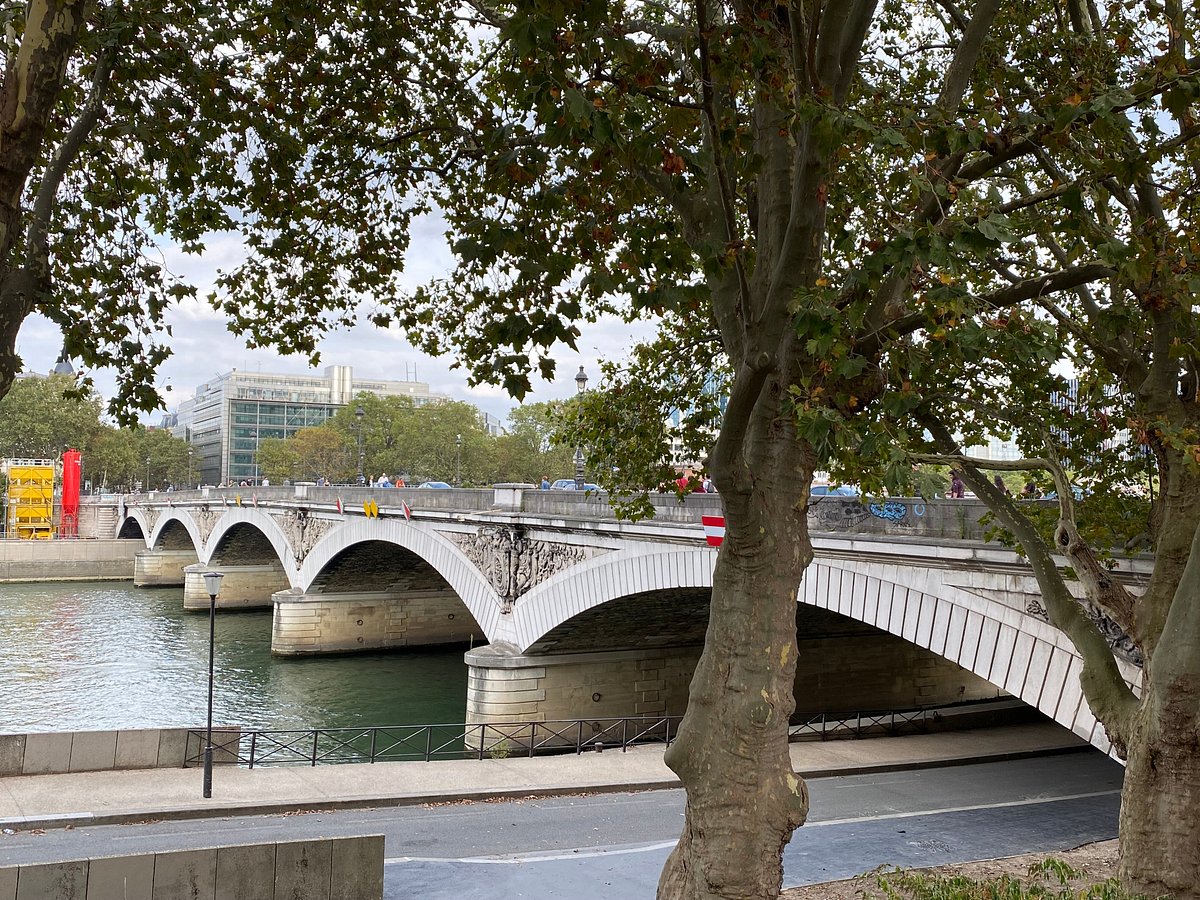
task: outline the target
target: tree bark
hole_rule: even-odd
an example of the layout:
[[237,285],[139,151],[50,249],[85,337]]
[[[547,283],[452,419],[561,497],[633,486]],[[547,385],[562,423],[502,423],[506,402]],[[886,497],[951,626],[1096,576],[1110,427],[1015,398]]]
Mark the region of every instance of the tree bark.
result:
[[1200,899],[1200,851],[1195,840],[1200,829],[1200,697],[1194,684],[1188,686],[1172,685],[1172,698],[1165,704],[1145,703],[1136,717],[1128,750],[1120,816],[1120,880],[1125,889],[1151,897],[1168,896],[1184,900]]
[[768,437],[770,463],[755,469],[757,486],[744,492],[725,492],[726,538],[717,560],[705,647],[694,676],[679,738],[667,752],[666,762],[684,782],[688,797],[683,833],[659,880],[658,900],[764,900],[778,896],[782,881],[782,852],[793,831],[804,822],[808,809],[807,788],[793,771],[788,750],[787,724],[795,706],[793,692],[797,649],[795,622],[798,583],[813,555],[806,522],[808,489],[815,461],[798,446],[789,428],[786,434]]

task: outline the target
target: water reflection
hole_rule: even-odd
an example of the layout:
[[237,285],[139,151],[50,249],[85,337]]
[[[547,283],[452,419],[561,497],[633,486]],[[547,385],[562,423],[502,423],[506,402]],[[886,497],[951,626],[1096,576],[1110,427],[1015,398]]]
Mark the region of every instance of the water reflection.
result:
[[[60,584],[0,585],[0,731],[69,730],[199,725],[204,721],[207,696],[207,616],[182,612],[182,588],[136,589],[125,583],[70,583]],[[260,728],[295,728],[462,722],[465,714],[466,670],[461,649],[292,660],[270,656],[271,613],[265,610],[218,614],[216,630],[214,722]]]

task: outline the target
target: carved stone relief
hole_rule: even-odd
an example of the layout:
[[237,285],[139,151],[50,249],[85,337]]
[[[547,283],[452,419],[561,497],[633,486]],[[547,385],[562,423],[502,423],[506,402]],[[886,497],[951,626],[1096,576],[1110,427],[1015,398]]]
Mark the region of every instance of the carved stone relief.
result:
[[153,533],[157,521],[160,515],[160,510],[153,507],[143,506],[142,511],[147,523],[148,536]]
[[481,526],[476,534],[445,533],[480,570],[504,603],[502,612],[509,613],[517,599],[532,588],[556,573],[605,551],[603,549],[529,539],[521,528],[506,526]]
[[311,550],[331,529],[336,523],[332,520],[311,516],[306,508],[290,509],[283,514],[273,514],[272,517],[280,526],[287,538],[297,566],[301,566]]
[[213,530],[218,519],[218,515],[208,505],[197,508],[193,508],[190,512],[199,532],[202,544],[207,544],[209,538]]

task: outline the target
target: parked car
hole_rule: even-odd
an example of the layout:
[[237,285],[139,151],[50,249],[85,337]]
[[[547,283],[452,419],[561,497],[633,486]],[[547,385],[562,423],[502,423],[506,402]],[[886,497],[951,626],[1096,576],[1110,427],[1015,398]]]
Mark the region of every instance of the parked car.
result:
[[453,487],[450,484],[443,481],[427,481],[418,485],[418,489],[450,489]]
[[[577,490],[575,481],[572,477],[571,479],[557,479],[551,485],[550,490],[573,491]],[[599,491],[600,489],[597,484],[584,482],[584,491]]]
[[856,497],[860,496],[860,491],[856,487],[849,485],[819,485],[813,484],[810,489],[810,496],[833,496]]

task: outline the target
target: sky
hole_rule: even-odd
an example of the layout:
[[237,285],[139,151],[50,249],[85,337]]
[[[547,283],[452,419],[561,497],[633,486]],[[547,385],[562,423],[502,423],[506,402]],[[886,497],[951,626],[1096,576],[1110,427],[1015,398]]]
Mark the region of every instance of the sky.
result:
[[[202,384],[231,370],[295,374],[312,373],[304,357],[284,356],[265,349],[248,349],[242,339],[228,331],[225,317],[202,300],[183,302],[165,316],[173,335],[167,339],[174,352],[158,372],[157,385],[168,410],[173,410]],[[397,329],[382,330],[366,322],[348,330],[332,331],[319,344],[321,356],[318,372],[331,365],[351,365],[355,377],[427,382],[432,391],[467,402],[502,420],[516,404],[501,388],[489,385],[468,386],[465,371],[451,369],[452,358],[431,358],[412,348]],[[622,359],[637,336],[648,336],[648,330],[610,319],[584,328],[576,353],[563,346],[553,354],[559,366],[553,383],[536,378],[526,403],[568,397],[576,392],[575,375],[582,364],[593,388],[598,385],[599,359]],[[173,247],[163,250],[168,267],[197,286],[202,297],[211,290],[216,271],[236,264],[243,254],[239,240],[231,236],[214,236],[201,256],[186,256]],[[451,255],[443,235],[445,224],[438,216],[427,217],[415,224],[406,265],[406,281],[412,286],[451,269]],[[35,314],[25,321],[16,344],[28,372],[47,373],[56,362],[62,341],[58,326]],[[98,370],[90,373],[101,395],[107,399],[115,390],[115,371]],[[158,424],[163,414],[161,410],[141,417],[144,424]]]

